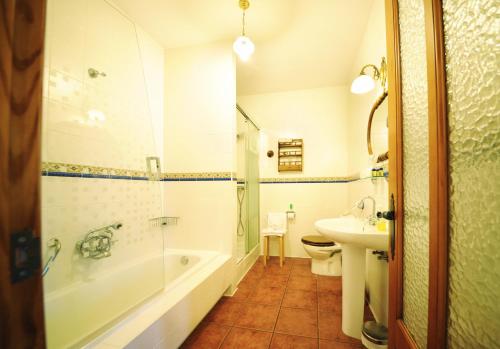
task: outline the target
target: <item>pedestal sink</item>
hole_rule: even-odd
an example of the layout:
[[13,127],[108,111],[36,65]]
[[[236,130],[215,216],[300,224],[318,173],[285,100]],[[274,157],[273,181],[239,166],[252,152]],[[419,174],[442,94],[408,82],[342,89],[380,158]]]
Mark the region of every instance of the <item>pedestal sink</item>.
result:
[[369,224],[367,220],[363,220],[350,215],[334,218],[322,219],[315,222],[315,227],[319,233],[332,240],[342,245],[342,331],[349,336],[360,339],[363,325],[364,303],[365,277],[366,249],[380,250],[387,251],[388,247],[388,232],[378,231],[375,226]]

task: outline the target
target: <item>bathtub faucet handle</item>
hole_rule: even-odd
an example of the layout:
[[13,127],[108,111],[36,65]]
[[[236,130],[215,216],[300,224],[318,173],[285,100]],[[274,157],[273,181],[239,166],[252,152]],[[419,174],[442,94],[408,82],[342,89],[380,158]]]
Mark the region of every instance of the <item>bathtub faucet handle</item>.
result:
[[78,241],[76,245],[77,250],[78,250],[83,258],[102,259],[111,256],[111,246],[119,240],[113,239],[114,234],[112,230],[117,230],[122,227],[122,223],[115,223],[110,225],[97,229],[91,231],[85,236],[83,240]]

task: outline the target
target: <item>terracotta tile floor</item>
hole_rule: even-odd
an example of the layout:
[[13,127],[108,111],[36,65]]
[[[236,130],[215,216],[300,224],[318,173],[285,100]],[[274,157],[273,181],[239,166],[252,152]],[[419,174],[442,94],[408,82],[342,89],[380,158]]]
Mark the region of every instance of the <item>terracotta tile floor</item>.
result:
[[[184,343],[181,348],[217,349],[221,348],[250,349],[270,348],[275,349],[304,349],[315,348],[356,349],[363,348],[360,341],[343,334],[341,328],[341,298],[342,292],[341,277],[327,277],[313,275],[310,270],[310,259],[286,258],[284,266],[280,269],[278,258],[271,258],[265,268],[261,259],[257,261],[241,282],[234,297],[222,297],[210,312]],[[365,312],[365,319],[373,319],[367,306]]]

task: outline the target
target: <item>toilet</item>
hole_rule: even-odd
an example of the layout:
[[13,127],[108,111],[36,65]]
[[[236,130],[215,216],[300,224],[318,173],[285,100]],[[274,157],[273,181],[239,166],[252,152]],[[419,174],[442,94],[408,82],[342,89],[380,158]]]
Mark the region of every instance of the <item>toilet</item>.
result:
[[308,235],[301,238],[305,251],[312,257],[311,272],[315,274],[329,276],[341,276],[341,246],[338,244],[320,235]]

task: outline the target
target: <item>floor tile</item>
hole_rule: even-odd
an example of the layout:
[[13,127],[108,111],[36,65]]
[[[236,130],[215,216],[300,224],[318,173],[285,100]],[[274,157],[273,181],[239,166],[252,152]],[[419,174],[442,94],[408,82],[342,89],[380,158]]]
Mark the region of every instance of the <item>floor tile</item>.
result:
[[212,309],[206,317],[206,320],[212,322],[224,325],[233,325],[236,320],[239,316],[243,308],[243,304],[242,303],[226,301],[223,297]]
[[291,275],[299,276],[303,276],[316,277],[316,275],[311,272],[311,267],[307,265],[302,265],[298,264],[300,265],[293,265],[291,272]]
[[[335,348],[345,349],[361,348],[360,341],[343,334],[341,328],[341,277],[316,276],[310,272],[311,260],[307,258],[286,258],[284,266],[279,268],[279,258],[273,257],[268,262],[267,267],[263,266],[262,260],[255,263],[241,281],[233,297],[222,297],[198,327],[183,344],[181,348],[233,348],[237,349],[256,348]],[[365,307],[365,318],[372,318],[369,307]]]
[[249,329],[234,327],[226,337],[220,348],[227,349],[267,349],[271,340],[272,334],[271,332],[266,332]]
[[264,271],[265,270],[259,271],[253,271],[251,270],[247,272],[247,273],[241,281],[240,283],[248,284],[252,284],[257,280],[258,280],[263,277]]
[[259,286],[270,287],[282,287],[282,288],[286,287],[289,278],[288,275],[276,275],[268,274],[270,275],[265,274],[261,279],[259,283]]
[[342,331],[342,326],[341,328],[342,321],[341,314],[337,313],[329,312],[321,312],[321,310],[318,314],[319,325],[319,339],[326,339],[344,343],[360,345],[361,341],[355,338],[345,335]]
[[329,291],[319,292],[318,293],[318,308],[320,311],[342,313],[342,297],[337,293]]
[[[280,263],[280,257],[278,256],[270,256],[268,260],[267,261],[267,265],[279,265]],[[284,257],[286,258],[283,261],[283,265],[288,264],[292,264],[290,263],[286,263],[288,262],[288,258]]]
[[279,315],[275,330],[275,332],[287,334],[317,338],[318,332],[317,311],[307,310],[303,309],[287,308],[282,307]]
[[254,288],[239,284],[237,289],[233,296],[231,298],[236,301],[243,301],[247,300],[251,293],[253,292]]
[[181,346],[182,349],[197,349],[195,348],[217,349],[231,329],[231,327],[207,322],[202,322],[190,336]]
[[260,304],[271,305],[280,305],[286,288],[280,287],[267,287],[259,285],[250,295],[247,300],[248,302]]
[[338,337],[338,332],[341,326],[341,315],[337,313],[327,312],[323,312],[319,311],[318,317],[319,323],[318,322],[319,331],[319,339],[325,339],[336,340]]
[[336,341],[337,340],[339,342],[344,342],[354,344],[361,344],[361,341],[355,338],[345,335],[342,330],[341,325],[338,330],[337,337]]
[[269,275],[289,275],[293,266],[290,264],[285,264],[281,267],[277,264],[271,264],[266,266],[264,274]]
[[341,294],[342,290],[342,279],[341,277],[337,277],[319,276],[317,281],[318,285],[318,291],[330,291],[335,292]]
[[264,267],[263,263],[256,262],[251,268],[249,271],[249,273],[254,274],[262,274],[264,271]]
[[235,323],[235,326],[250,328],[260,330],[273,331],[278,316],[279,310],[279,306],[264,305],[247,303],[245,304],[243,309]]
[[269,349],[318,349],[318,340],[314,338],[295,336],[276,333],[273,336]]
[[324,340],[320,340],[319,343],[319,348],[322,349],[362,349],[363,347],[362,345],[347,343],[340,342],[336,341]]
[[307,291],[301,290],[287,289],[284,296],[282,304],[283,307],[298,308],[316,310],[318,305],[317,300],[317,293],[314,291]]
[[316,291],[317,289],[316,278],[300,276],[297,276],[291,275],[287,286],[288,289],[292,289],[310,291]]
[[310,266],[311,264],[311,258],[299,258],[295,257],[290,259],[293,265],[306,265]]

